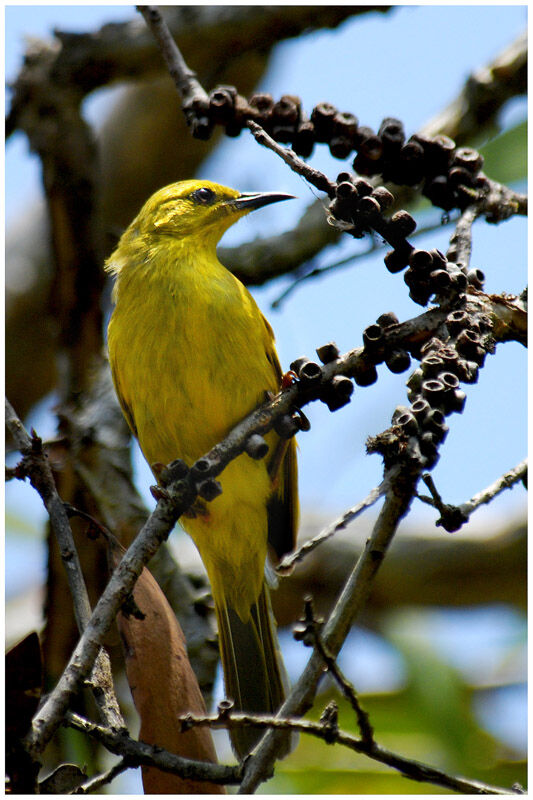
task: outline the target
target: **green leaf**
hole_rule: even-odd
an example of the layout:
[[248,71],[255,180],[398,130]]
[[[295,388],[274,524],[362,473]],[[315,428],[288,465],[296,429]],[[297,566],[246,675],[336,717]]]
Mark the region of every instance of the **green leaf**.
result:
[[485,160],[483,170],[488,177],[501,183],[510,184],[527,178],[527,122],[523,121],[514,127],[505,131],[485,144],[480,150]]

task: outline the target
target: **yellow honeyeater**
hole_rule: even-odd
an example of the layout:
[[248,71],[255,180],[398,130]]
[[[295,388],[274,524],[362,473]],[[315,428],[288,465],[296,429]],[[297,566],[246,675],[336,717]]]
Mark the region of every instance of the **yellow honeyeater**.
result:
[[[217,260],[216,246],[224,232],[247,212],[291,196],[277,193],[244,194],[209,181],[187,180],[162,188],[149,199],[123,235],[105,267],[116,279],[113,294],[115,305],[108,329],[109,356],[115,387],[126,418],[149,465],[183,459],[189,466],[225,437],[234,425],[265,400],[265,392],[279,392],[282,374],[274,345],[273,331],[244,285]],[[282,439],[272,430],[266,437],[270,449],[265,459],[254,460],[244,452],[229,464],[219,477],[223,493],[211,502],[198,501],[180,522],[194,540],[208,573],[215,604],[227,697],[234,700],[236,709],[251,712],[276,712],[284,698],[285,674],[278,647],[265,576],[267,550],[277,559],[294,547],[298,513],[295,441]],[[240,757],[251,751],[263,731],[244,727],[231,731],[233,746]]]

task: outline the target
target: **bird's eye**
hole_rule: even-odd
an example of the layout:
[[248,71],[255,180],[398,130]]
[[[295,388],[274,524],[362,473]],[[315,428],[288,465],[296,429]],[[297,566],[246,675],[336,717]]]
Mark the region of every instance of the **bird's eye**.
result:
[[216,198],[215,192],[210,189],[206,187],[202,187],[192,192],[191,197],[194,202],[204,205],[208,205],[214,202]]

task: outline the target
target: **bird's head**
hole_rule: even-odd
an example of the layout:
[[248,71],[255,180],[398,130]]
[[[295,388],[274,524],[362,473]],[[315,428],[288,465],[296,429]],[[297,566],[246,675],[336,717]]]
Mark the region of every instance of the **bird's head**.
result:
[[241,217],[253,210],[274,202],[290,199],[291,195],[276,193],[243,193],[206,180],[188,180],[169,185],[159,190],[149,198],[130,227],[133,235],[167,235],[181,239],[192,236],[199,240],[205,238],[217,242],[226,230]]

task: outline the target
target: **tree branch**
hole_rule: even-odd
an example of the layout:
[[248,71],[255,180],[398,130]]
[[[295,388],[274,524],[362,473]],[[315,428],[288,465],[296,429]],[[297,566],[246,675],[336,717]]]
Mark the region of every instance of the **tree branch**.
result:
[[[8,400],[6,398],[6,424],[23,457],[22,462],[17,466],[18,477],[29,477],[32,485],[40,495],[50,517],[50,522],[58,543],[73,602],[75,618],[80,634],[86,628],[91,617],[91,606],[72,532],[65,507],[57,491],[52,473],[40,439],[35,433],[30,437]],[[122,729],[125,725],[114,691],[109,656],[102,648],[98,653],[92,674],[92,686],[96,702],[103,720],[107,725]]]
[[178,775],[182,778],[224,784],[237,784],[240,779],[241,770],[239,766],[227,766],[185,758],[167,751],[162,748],[132,739],[126,731],[117,731],[95,724],[77,714],[70,712],[66,720],[67,725],[90,736],[100,742],[108,751],[125,759],[130,767],[137,766],[151,766]]

